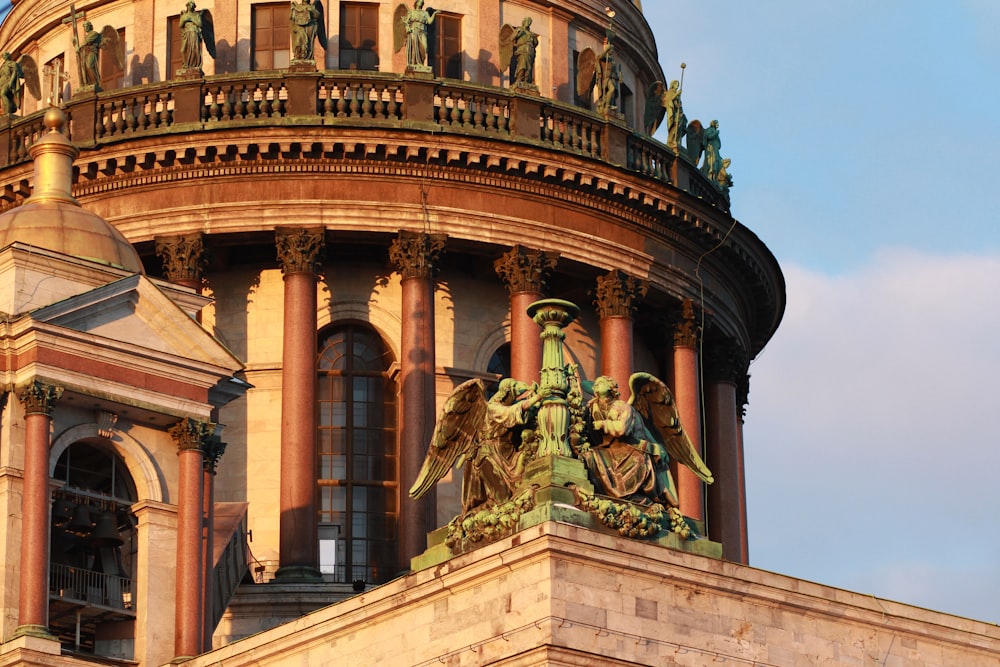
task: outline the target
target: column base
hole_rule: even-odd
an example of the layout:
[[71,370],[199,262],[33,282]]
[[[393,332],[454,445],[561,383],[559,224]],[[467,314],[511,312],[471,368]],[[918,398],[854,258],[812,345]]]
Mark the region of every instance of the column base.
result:
[[58,638],[51,634],[46,626],[32,624],[19,626],[8,641],[4,643],[0,652],[5,653],[12,650],[25,649],[42,653],[57,655],[61,653],[61,646]]
[[317,568],[305,565],[290,565],[279,567],[274,576],[274,583],[319,583],[323,581],[323,575]]

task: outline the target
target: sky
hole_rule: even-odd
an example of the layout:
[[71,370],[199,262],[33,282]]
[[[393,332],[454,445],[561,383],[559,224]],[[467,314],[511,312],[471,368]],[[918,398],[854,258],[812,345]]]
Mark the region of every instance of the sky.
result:
[[[1000,25],[1000,2],[993,0],[838,0],[832,3],[797,0],[722,0],[706,3],[646,0],[643,9],[655,36],[663,72],[673,79],[686,62],[682,101],[688,118],[720,122],[723,156],[732,159],[732,214],[765,242],[782,265],[787,285],[787,308],[776,335],[752,364],[745,439],[751,566],[880,597],[996,623],[1000,622],[1000,405],[1000,343],[1000,159]],[[0,0],[0,17],[10,3]]]
[[722,0],[708,3],[648,0],[643,3],[666,77],[677,78],[686,62],[682,99],[688,119],[719,120],[723,156],[732,159],[732,214],[761,238],[781,263],[787,284],[787,306],[780,329],[752,364],[745,441],[751,566],[867,594],[994,623],[1000,622],[1000,390],[1000,162],[992,157],[1000,149],[1000,3],[993,0],[839,0],[832,2]]

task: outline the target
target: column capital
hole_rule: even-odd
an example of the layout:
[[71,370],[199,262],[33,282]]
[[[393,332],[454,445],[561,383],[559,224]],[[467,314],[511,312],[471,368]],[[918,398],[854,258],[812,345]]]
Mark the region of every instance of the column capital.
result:
[[205,443],[203,467],[207,473],[215,474],[217,466],[223,455],[228,444],[223,442],[220,436],[216,435],[212,435],[207,438]]
[[189,417],[181,420],[169,428],[168,432],[172,437],[178,448],[178,453],[191,450],[198,450],[204,457],[207,452],[207,444],[214,434],[216,425],[210,422],[202,422]]
[[648,290],[648,283],[642,279],[636,278],[616,269],[602,276],[598,276],[596,288],[593,293],[595,297],[595,304],[600,319],[612,317],[633,317],[638,304],[645,296]]
[[544,293],[548,280],[558,261],[559,257],[558,253],[528,248],[520,245],[516,245],[495,261],[493,265],[497,274],[504,282],[511,295],[525,292]]
[[431,278],[436,270],[436,263],[446,244],[447,236],[443,234],[430,234],[400,230],[390,246],[389,253],[390,260],[404,279],[411,278]]
[[740,379],[737,385],[737,406],[739,411],[741,423],[745,419],[747,406],[749,401],[749,392],[750,374],[746,372]]
[[162,261],[165,275],[168,281],[175,283],[188,283],[199,285],[202,279],[202,274],[206,260],[204,252],[203,235],[198,233],[170,236],[154,236],[155,251]]
[[748,362],[745,351],[735,340],[727,339],[706,345],[705,360],[705,373],[708,380],[716,382],[728,382],[738,387],[745,377],[748,366]]
[[43,383],[36,380],[16,389],[16,395],[24,407],[25,415],[38,414],[51,415],[55,401],[59,399],[64,391],[63,387]]
[[283,275],[288,275],[294,273],[318,273],[321,264],[325,247],[325,228],[321,227],[306,228],[298,227],[279,227],[275,231],[277,253]]
[[701,331],[701,327],[698,322],[697,311],[692,299],[685,299],[681,305],[681,311],[674,323],[674,346],[677,348],[697,348],[699,338]]

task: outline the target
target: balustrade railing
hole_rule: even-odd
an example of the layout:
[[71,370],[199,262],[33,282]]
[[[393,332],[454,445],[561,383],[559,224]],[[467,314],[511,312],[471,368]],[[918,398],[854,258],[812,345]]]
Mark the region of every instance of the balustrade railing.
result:
[[135,607],[131,580],[127,578],[60,564],[52,563],[50,567],[50,595],[81,604],[98,605],[133,613]]
[[[71,141],[81,146],[110,143],[148,134],[187,133],[241,125],[280,125],[290,121],[298,125],[341,124],[363,126],[371,123],[490,137],[505,141],[541,144],[554,150],[608,162],[687,191],[726,209],[726,196],[686,160],[677,157],[661,143],[628,130],[620,121],[599,116],[589,111],[539,97],[518,94],[510,90],[451,80],[410,78],[385,73],[273,71],[217,75],[200,79],[172,81],[71,98],[67,103]],[[44,130],[41,112],[0,125],[0,168],[28,160],[28,149]]]

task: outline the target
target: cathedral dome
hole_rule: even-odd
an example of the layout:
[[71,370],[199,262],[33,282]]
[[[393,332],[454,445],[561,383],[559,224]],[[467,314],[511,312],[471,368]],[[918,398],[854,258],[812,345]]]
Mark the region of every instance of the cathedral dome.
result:
[[45,114],[45,125],[48,130],[29,150],[35,162],[34,169],[34,193],[23,204],[0,215],[0,248],[19,242],[80,258],[104,263],[136,273],[144,273],[140,258],[131,244],[117,229],[98,215],[81,207],[71,194],[72,162],[78,152],[60,131],[65,122],[65,116],[59,109],[53,108]]

